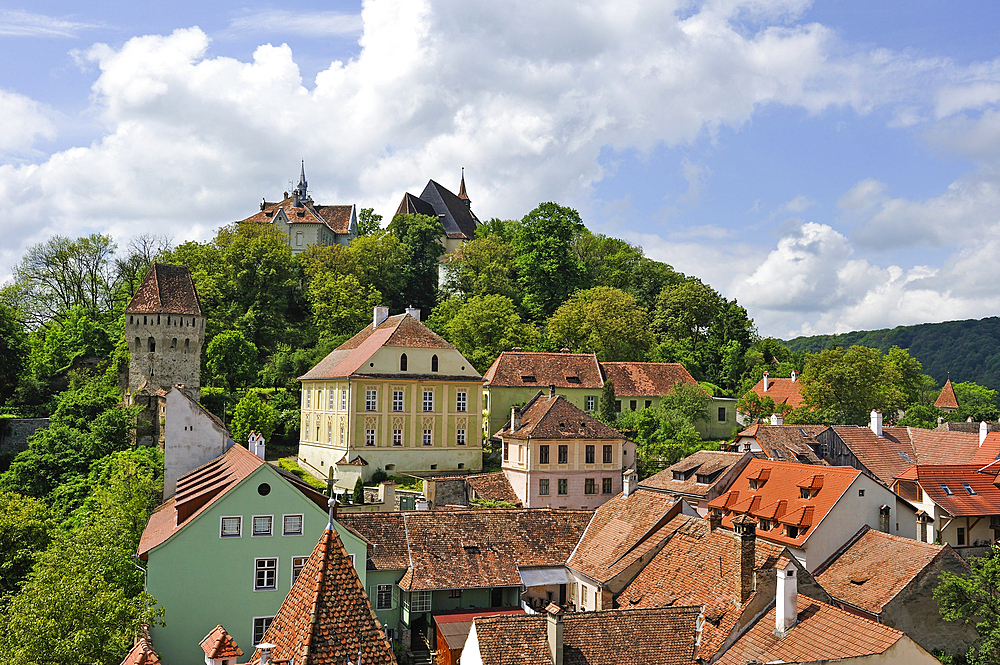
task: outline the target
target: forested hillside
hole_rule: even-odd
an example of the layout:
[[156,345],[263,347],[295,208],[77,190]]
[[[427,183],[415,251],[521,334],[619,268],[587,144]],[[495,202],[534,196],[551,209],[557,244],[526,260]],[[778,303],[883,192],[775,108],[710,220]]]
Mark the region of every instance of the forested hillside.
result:
[[792,350],[815,353],[834,346],[846,347],[858,345],[874,348],[886,353],[894,346],[906,349],[922,364],[923,371],[942,385],[949,375],[953,382],[971,381],[993,389],[1000,388],[1000,317],[991,317],[978,320],[974,319],[908,326],[869,331],[855,331],[841,334],[799,337],[783,343]]

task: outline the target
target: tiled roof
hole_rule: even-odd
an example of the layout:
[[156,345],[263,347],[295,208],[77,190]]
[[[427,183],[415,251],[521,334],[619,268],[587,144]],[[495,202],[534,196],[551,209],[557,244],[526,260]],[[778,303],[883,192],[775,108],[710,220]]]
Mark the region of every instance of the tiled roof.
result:
[[892,484],[894,478],[914,464],[958,464],[970,462],[979,449],[978,434],[961,432],[952,432],[905,427],[883,427],[883,437],[877,437],[869,427],[849,426],[836,426],[831,428],[863,465],[887,486]]
[[992,432],[988,432],[982,444],[969,462],[973,464],[985,465],[990,464],[1000,459],[1000,433]]
[[[684,605],[695,605],[704,607],[706,622],[703,629],[702,644],[699,655],[706,660],[718,650],[740,617],[741,609],[734,604],[739,576],[739,541],[731,531],[711,531],[704,519],[678,514],[662,530],[669,540],[663,548],[616,599],[621,608],[645,608]],[[755,570],[760,571],[775,567],[784,548],[757,538],[755,545]]]
[[[292,662],[296,665],[340,665],[350,659],[356,662],[358,658],[367,665],[394,665],[396,661],[365,591],[336,530],[326,529],[275,616],[263,639],[275,645],[270,657],[274,663]],[[257,662],[260,655],[258,651],[249,662]]]
[[[696,661],[697,624],[700,607],[663,607],[643,610],[608,610],[564,615],[563,650],[563,665],[693,665]],[[483,665],[505,665],[512,662],[521,665],[552,665],[547,636],[547,615],[518,616],[514,615],[475,619],[475,626]]]
[[531,387],[546,388],[552,384],[557,388],[578,388],[599,389],[603,387],[602,373],[595,354],[557,353],[503,351],[483,376],[486,387]]
[[[705,498],[727,470],[744,458],[745,453],[702,450],[694,453],[655,475],[640,481],[640,486],[664,490],[673,493]],[[675,472],[684,474],[685,480],[674,479]]]
[[337,521],[359,533],[372,544],[369,554],[367,570],[402,570],[409,567],[409,557],[403,512],[345,513],[338,514]]
[[398,584],[402,590],[423,590],[520,586],[522,582],[517,567],[563,565],[578,542],[592,515],[592,511],[553,509],[510,509],[506,510],[469,510],[410,512],[403,514],[411,566]]
[[804,402],[800,392],[801,383],[790,378],[769,378],[769,383],[767,391],[765,393],[763,378],[750,390],[762,397],[770,397],[776,405],[781,404],[787,404],[795,408],[801,406]]
[[959,405],[949,377],[947,380],[934,404],[934,407],[939,408],[950,408],[957,409]]
[[207,658],[212,659],[235,658],[243,655],[243,651],[222,625],[218,625],[201,641],[200,645],[204,652]]
[[153,263],[149,268],[140,285],[127,306],[125,313],[130,314],[138,313],[177,314],[195,316],[202,316],[202,310],[190,272],[187,266]]
[[916,465],[900,477],[916,478],[925,495],[951,515],[956,517],[967,516],[980,516],[1000,514],[1000,489],[996,485],[997,466],[990,467],[989,472],[979,473],[980,465]]
[[613,381],[616,396],[634,396],[655,397],[667,395],[677,383],[694,384],[698,383],[680,363],[633,362],[600,362],[606,380]]
[[501,471],[492,473],[476,474],[466,477],[466,482],[469,488],[475,491],[478,499],[503,501],[520,506],[520,502],[505,474]]
[[603,504],[598,508],[579,543],[566,565],[600,583],[613,579],[641,557],[657,547],[668,534],[663,528],[669,520],[679,513],[682,504],[669,494],[639,488],[626,497],[621,493]]
[[929,544],[880,532],[865,526],[849,543],[820,567],[814,574],[821,586],[834,598],[876,615],[939,556],[951,556],[961,560],[950,547]]
[[805,425],[773,425],[757,424],[739,433],[736,438],[735,444],[740,444],[742,438],[750,438],[755,440],[769,459],[784,461],[796,461],[806,464],[824,464],[823,460],[818,457],[811,446],[820,444],[815,437],[821,432],[827,429],[827,426]]
[[132,647],[120,665],[161,665],[161,662],[148,641],[144,638],[140,638]]
[[901,632],[800,594],[797,598],[798,623],[783,637],[775,636],[775,611],[773,607],[727,649],[716,663],[720,665],[745,665],[749,662],[772,663],[778,662],[795,663],[833,661],[883,653],[905,636]]
[[472,211],[468,200],[461,199],[449,190],[433,180],[429,180],[419,198],[432,206],[436,217],[440,219],[446,234],[450,238],[456,238],[471,239],[475,238],[476,230],[479,224],[479,220]]
[[322,224],[328,227],[334,233],[344,235],[349,233],[354,209],[354,205],[321,205],[306,203],[298,207],[295,206],[295,199],[294,195],[279,202],[264,202],[262,210],[238,223],[269,223],[273,222],[279,210],[283,211],[290,224],[304,223],[311,224]]
[[[299,379],[308,380],[346,377],[358,372],[371,357],[382,347],[421,348],[452,350],[456,348],[407,313],[389,317],[374,329],[369,324],[354,336],[339,346]],[[466,379],[475,380],[480,376],[476,374]],[[399,379],[409,375],[392,375]]]
[[616,440],[624,439],[623,435],[617,430],[608,426],[577,407],[560,395],[551,397],[539,391],[527,404],[520,408],[520,426],[512,432],[510,422],[504,425],[495,435],[504,438],[527,439],[583,439]]
[[[775,525],[771,530],[757,529],[758,537],[794,547],[802,547],[814,531],[813,527],[819,524],[861,472],[848,467],[818,467],[794,463],[754,459],[749,462],[728,491],[709,502],[709,507],[732,512],[723,516],[723,527],[732,528],[733,517],[737,514],[746,514],[756,518],[774,521]],[[785,535],[784,525],[807,527],[794,538]],[[807,499],[801,498],[801,488],[806,487],[817,487],[817,481],[823,484]],[[750,479],[758,479],[758,489],[750,489]]]

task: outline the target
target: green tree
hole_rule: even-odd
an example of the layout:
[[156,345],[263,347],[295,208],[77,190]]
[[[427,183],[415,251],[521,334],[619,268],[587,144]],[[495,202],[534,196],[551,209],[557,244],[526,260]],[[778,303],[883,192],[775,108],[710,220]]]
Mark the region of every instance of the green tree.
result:
[[406,263],[403,273],[405,279],[402,295],[407,304],[429,311],[437,301],[438,275],[439,259],[444,252],[442,240],[445,234],[443,226],[437,218],[423,215],[396,215],[387,229],[406,247]]
[[12,396],[18,385],[21,374],[26,368],[28,351],[27,336],[13,309],[0,303],[0,404]]
[[275,429],[277,415],[275,409],[268,403],[261,399],[259,392],[255,390],[249,390],[240,400],[235,408],[231,425],[234,440],[241,444],[247,442],[251,430],[263,435],[265,441],[269,441]]
[[229,330],[216,335],[209,344],[206,351],[207,363],[207,368],[213,377],[228,391],[244,388],[254,380],[256,373],[257,347],[246,339],[240,330]]
[[522,305],[534,319],[544,319],[550,316],[568,296],[584,284],[585,268],[572,252],[572,245],[575,238],[586,230],[576,210],[553,203],[543,203],[526,215],[518,226],[512,242],[516,254],[515,263],[523,296]]
[[371,319],[373,307],[382,304],[382,295],[371,286],[364,287],[354,275],[347,274],[332,277],[328,279],[314,279],[310,281],[306,296],[311,306],[313,322],[322,337],[331,338],[343,335],[353,335],[363,328]]
[[687,383],[677,382],[666,395],[661,398],[659,407],[662,411],[679,413],[685,419],[692,424],[702,421],[708,422],[709,416],[709,408],[712,403],[712,399],[697,383]]
[[971,572],[968,576],[959,576],[947,571],[941,573],[939,585],[933,591],[944,619],[976,628],[979,638],[966,655],[970,665],[986,665],[1000,662],[1000,584],[1000,547],[994,545],[991,554],[985,557],[972,557],[969,561]]
[[514,247],[497,236],[488,236],[467,241],[458,248],[447,265],[449,288],[467,296],[488,295],[493,294],[505,296],[516,303],[520,297]]
[[617,419],[618,415],[616,408],[616,399],[615,388],[612,380],[608,379],[603,384],[598,411],[598,419],[610,426],[614,425]]
[[901,401],[898,406],[905,408],[919,403],[922,395],[926,390],[929,377],[923,374],[921,363],[910,355],[908,351],[897,346],[893,346],[882,358],[883,363],[889,367],[891,373],[896,375],[895,381],[896,387],[901,391]]
[[13,493],[0,491],[0,602],[6,596],[16,591],[34,563],[35,556],[47,546],[55,526],[46,505],[37,499],[26,497]]
[[351,242],[347,252],[356,267],[358,278],[363,287],[371,287],[382,294],[385,304],[393,311],[399,311],[408,305],[404,291],[408,267],[408,249],[397,236],[384,229],[366,236],[358,237]]
[[547,322],[547,335],[550,342],[558,348],[565,347],[574,352],[595,352],[601,361],[643,360],[654,338],[647,327],[648,315],[631,295],[612,287],[601,286],[577,292],[558,308]]
[[481,223],[476,230],[476,238],[494,237],[501,242],[508,243],[512,243],[518,232],[521,222],[520,220],[503,220],[496,218],[492,218],[486,222]]
[[55,376],[66,372],[76,360],[86,357],[106,357],[110,355],[114,347],[112,335],[106,327],[92,317],[82,308],[72,307],[59,319],[32,332],[29,338],[30,354],[29,358],[31,371],[39,380],[46,381]]
[[1000,411],[997,407],[997,391],[980,386],[973,382],[954,383],[953,387],[959,407],[956,413],[959,419],[964,420],[971,417],[974,421],[997,420],[1000,415]]
[[925,429],[932,429],[936,427],[938,423],[938,418],[945,415],[941,410],[931,405],[921,404],[915,404],[906,409],[904,417],[898,421],[897,425],[901,427],[913,427]]
[[357,217],[358,219],[358,236],[370,236],[375,234],[381,230],[381,223],[383,216],[374,212],[374,208],[363,208],[358,211]]
[[359,477],[356,482],[353,492],[353,504],[364,504],[364,486],[361,477]]
[[531,324],[522,322],[511,299],[502,295],[486,295],[471,297],[447,324],[445,337],[482,373],[486,371],[501,352],[516,347],[532,348],[539,339],[539,333]]
[[863,425],[870,421],[870,412],[877,409],[887,413],[904,402],[904,393],[899,387],[900,376],[894,365],[885,363],[877,350],[859,346],[852,346],[847,350],[829,349],[809,357],[799,382],[803,383],[800,392],[807,407],[820,411],[825,421],[833,423]]
[[573,253],[585,269],[585,283],[591,286],[605,286],[627,291],[631,290],[633,275],[644,257],[641,249],[622,240],[584,231],[573,240]]
[[641,478],[647,477],[667,467],[689,454],[701,449],[704,445],[692,422],[680,411],[670,408],[663,408],[662,401],[660,407],[622,412],[616,426],[637,442],[637,469]]
[[752,391],[748,391],[738,400],[736,405],[737,411],[743,415],[745,419],[744,421],[748,426],[757,423],[773,414],[778,412],[773,399],[769,396],[762,397]]
[[720,296],[710,287],[695,279],[689,279],[685,282],[664,288],[657,300],[657,307],[653,315],[653,328],[662,338],[689,339],[693,348],[696,352],[699,345],[703,340],[717,314],[720,304]]

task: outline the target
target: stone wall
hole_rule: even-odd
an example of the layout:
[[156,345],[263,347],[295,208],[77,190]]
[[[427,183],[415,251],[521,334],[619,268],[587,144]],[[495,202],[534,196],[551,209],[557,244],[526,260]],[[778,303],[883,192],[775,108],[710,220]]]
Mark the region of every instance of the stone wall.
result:
[[168,390],[181,383],[189,396],[196,400],[200,397],[200,370],[201,350],[205,335],[205,318],[170,314],[130,315],[126,327],[126,337],[130,350],[129,374],[128,383],[130,393],[134,393],[145,384],[150,393],[159,389]]
[[27,439],[38,429],[48,427],[50,420],[46,418],[24,418],[20,419],[6,419],[0,420],[0,454],[8,454],[13,455],[27,449]]

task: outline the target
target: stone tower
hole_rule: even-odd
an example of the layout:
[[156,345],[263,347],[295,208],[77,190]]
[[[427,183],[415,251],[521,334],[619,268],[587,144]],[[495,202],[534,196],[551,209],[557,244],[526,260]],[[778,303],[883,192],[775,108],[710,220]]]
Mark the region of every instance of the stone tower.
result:
[[167,391],[177,385],[194,400],[200,399],[200,367],[201,351],[205,336],[205,319],[189,269],[185,266],[153,263],[125,311],[126,321],[126,332],[130,353],[127,400],[134,404],[136,392],[144,391],[151,396],[160,390]]

